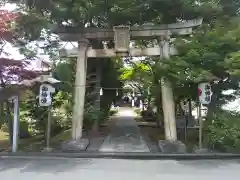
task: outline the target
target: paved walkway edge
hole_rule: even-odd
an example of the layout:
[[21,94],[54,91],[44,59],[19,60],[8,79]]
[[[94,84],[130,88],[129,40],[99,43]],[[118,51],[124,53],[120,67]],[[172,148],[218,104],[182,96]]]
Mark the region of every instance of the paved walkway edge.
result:
[[42,153],[37,153],[31,152],[33,153],[0,153],[0,159],[45,159],[66,158],[101,158],[122,159],[127,159],[148,160],[199,160],[204,160],[208,159],[213,160],[228,159],[240,159],[240,154],[221,153],[217,153],[195,154],[172,154],[150,153],[46,153],[40,152]]

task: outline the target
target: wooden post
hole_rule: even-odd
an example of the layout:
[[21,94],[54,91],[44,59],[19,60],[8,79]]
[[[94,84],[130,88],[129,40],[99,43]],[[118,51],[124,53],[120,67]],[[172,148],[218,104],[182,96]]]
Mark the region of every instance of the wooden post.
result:
[[199,101],[198,115],[199,123],[199,149],[201,150],[203,147],[202,134],[203,126],[202,111],[202,105]]
[[51,136],[51,127],[52,113],[52,106],[51,104],[48,108],[48,115],[47,124],[46,139],[46,149],[49,150],[50,150]]
[[89,45],[89,41],[86,39],[80,39],[78,42],[78,57],[76,67],[76,71],[75,88],[74,105],[73,110],[72,129],[72,138],[73,140],[77,140],[81,139],[82,135],[82,131],[84,114],[85,95],[87,66],[87,52]]
[[[162,79],[161,82],[162,98],[162,102],[164,118],[165,138],[166,140],[175,141],[177,140],[176,124],[175,113],[175,107],[174,103],[173,92],[172,87],[170,82],[165,79]],[[167,35],[164,39],[162,36],[160,43],[160,47],[162,52],[160,54],[160,58],[165,60],[169,59],[169,36]]]

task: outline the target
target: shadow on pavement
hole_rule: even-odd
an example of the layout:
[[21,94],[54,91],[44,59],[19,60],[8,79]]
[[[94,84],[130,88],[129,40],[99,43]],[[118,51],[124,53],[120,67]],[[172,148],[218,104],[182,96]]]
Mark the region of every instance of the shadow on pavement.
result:
[[179,165],[183,165],[182,166],[191,168],[192,167],[199,169],[205,170],[210,169],[208,170],[214,169],[218,169],[224,166],[229,165],[236,164],[240,164],[240,160],[204,160],[190,161],[186,161],[188,160],[184,161],[180,160],[179,162],[179,160],[177,161]]
[[16,170],[20,171],[20,173],[31,172],[38,173],[36,172],[50,173],[54,173],[52,174],[67,172],[71,171],[77,168],[91,164],[91,159],[81,159],[77,160],[71,159],[50,159],[52,158],[46,159],[21,159],[15,158],[13,159],[1,159],[0,164],[0,172]]

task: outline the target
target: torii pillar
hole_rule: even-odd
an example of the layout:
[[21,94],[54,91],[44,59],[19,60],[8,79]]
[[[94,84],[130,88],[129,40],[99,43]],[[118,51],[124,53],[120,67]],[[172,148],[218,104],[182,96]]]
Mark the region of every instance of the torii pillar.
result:
[[74,99],[73,113],[72,126],[72,140],[78,140],[82,138],[82,130],[83,126],[84,110],[85,98],[86,84],[87,64],[87,51],[89,46],[89,42],[86,38],[82,38],[78,40],[78,54],[76,66],[75,88]]
[[[165,135],[165,139],[169,141],[177,141],[176,123],[175,116],[175,106],[173,92],[172,86],[170,82],[166,79],[162,78],[161,81],[161,89],[162,103],[164,119]],[[169,49],[169,45],[170,37],[167,33],[164,37],[163,35],[159,40],[160,40],[159,46],[161,51],[160,56],[161,60],[167,60],[170,58]]]
[[89,43],[88,39],[84,38],[79,38],[78,41],[78,45],[76,69],[75,83],[74,102],[73,108],[72,127],[72,140],[64,142],[62,145],[62,150],[67,151],[78,151],[85,150],[89,144],[89,140],[88,139],[84,139],[82,138],[84,114],[85,97],[86,85],[87,63],[87,52],[89,47]]

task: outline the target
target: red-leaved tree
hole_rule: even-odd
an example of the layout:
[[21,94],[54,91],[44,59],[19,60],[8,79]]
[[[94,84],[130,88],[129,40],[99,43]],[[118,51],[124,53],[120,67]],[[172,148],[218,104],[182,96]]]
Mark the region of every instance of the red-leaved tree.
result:
[[7,58],[9,54],[3,50],[7,42],[15,43],[13,42],[18,38],[14,32],[14,28],[12,28],[11,24],[21,18],[20,17],[19,15],[13,12],[10,12],[6,10],[0,10],[0,45],[1,43],[0,52],[0,73],[1,87],[4,87],[3,88],[7,85],[20,82],[26,79],[31,79],[36,78],[39,74],[40,73],[26,68],[29,64],[29,60],[25,59],[21,60],[16,60],[8,58]]
[[[8,121],[9,135],[11,141],[12,139],[12,126],[11,109],[11,105],[8,100],[12,96],[16,95],[18,93],[23,89],[25,89],[26,84],[20,83],[28,80],[32,80],[39,76],[42,72],[37,72],[33,70],[29,70],[28,66],[30,60],[26,59],[19,60],[8,58],[10,54],[4,51],[4,47],[6,46],[7,42],[13,43],[19,38],[16,34],[12,25],[16,21],[20,20],[21,16],[14,12],[10,12],[6,10],[0,10],[0,96],[1,108],[1,112],[8,116],[4,118]],[[4,104],[7,106],[4,109]],[[27,84],[30,85],[32,84]],[[0,117],[1,118],[4,116]]]

